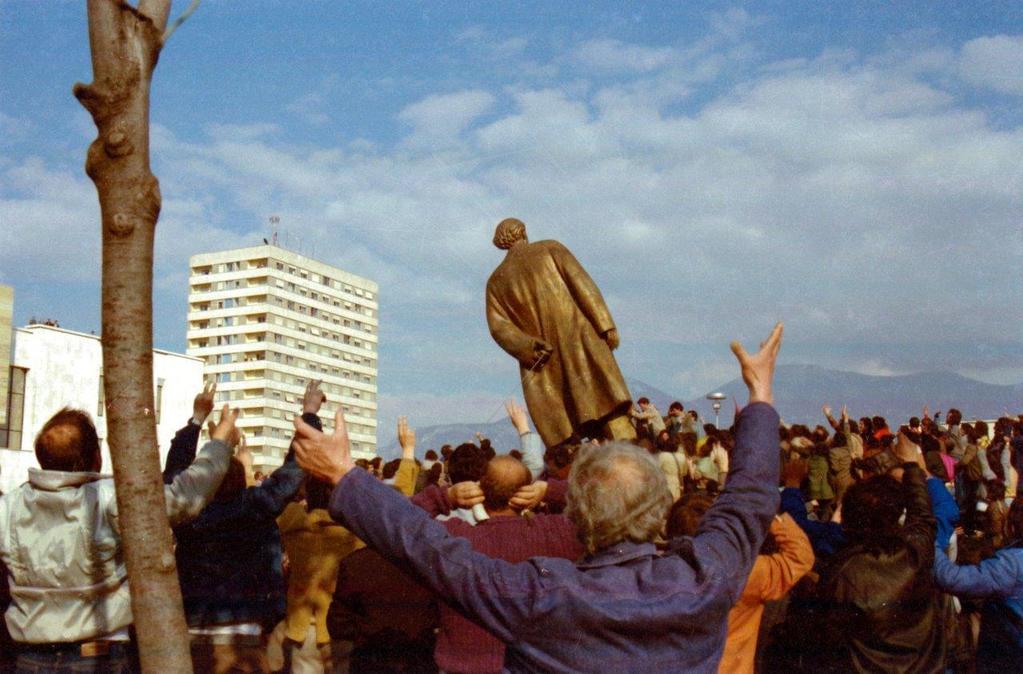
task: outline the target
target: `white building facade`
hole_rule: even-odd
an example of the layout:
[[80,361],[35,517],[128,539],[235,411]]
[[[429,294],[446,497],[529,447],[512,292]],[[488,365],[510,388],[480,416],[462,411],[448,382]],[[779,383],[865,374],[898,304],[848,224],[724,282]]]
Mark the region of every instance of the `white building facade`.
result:
[[268,471],[282,463],[294,431],[291,419],[301,411],[302,394],[309,380],[320,380],[328,400],[319,413],[328,426],[338,406],[343,406],[354,457],[370,458],[376,454],[378,313],[377,283],[272,244],[194,256],[190,260],[187,354],[204,360],[206,377],[216,378],[218,406],[224,400],[240,410],[239,424],[253,453],[255,469]]
[[[25,481],[29,467],[38,467],[33,446],[36,433],[53,414],[65,406],[84,410],[93,417],[101,443],[104,473],[111,473],[102,372],[102,350],[99,337],[47,325],[32,325],[14,330],[14,355],[11,363],[9,401],[11,420],[19,422],[6,428],[0,439],[0,490],[6,492]],[[162,465],[175,432],[186,424],[192,415],[193,398],[202,390],[203,362],[199,359],[162,350],[154,350],[154,413],[157,423],[157,435]]]

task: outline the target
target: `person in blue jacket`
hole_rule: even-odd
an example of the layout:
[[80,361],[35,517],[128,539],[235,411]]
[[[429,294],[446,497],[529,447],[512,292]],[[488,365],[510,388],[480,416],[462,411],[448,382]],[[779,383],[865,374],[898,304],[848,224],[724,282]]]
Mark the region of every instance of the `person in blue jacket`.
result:
[[1018,671],[1023,661],[1023,499],[1016,499],[1009,510],[1008,522],[1009,538],[1012,543],[998,551],[995,556],[976,565],[959,566],[952,562],[940,546],[936,551],[934,573],[937,584],[945,591],[966,598],[985,599],[982,616],[976,664],[978,673]]
[[[266,635],[286,613],[286,589],[283,576],[281,539],[277,519],[302,485],[305,475],[290,451],[283,464],[258,486],[248,486],[247,469],[238,455],[232,458],[226,475],[213,499],[195,520],[175,528],[176,556],[184,607],[192,638],[192,655],[196,671],[228,671],[232,665],[254,671],[268,671],[266,660]],[[194,457],[202,417],[196,400],[196,416],[175,436],[168,454],[164,478],[170,479]],[[322,428],[317,413],[325,399],[317,381],[310,381],[304,394],[302,419],[312,427]]]

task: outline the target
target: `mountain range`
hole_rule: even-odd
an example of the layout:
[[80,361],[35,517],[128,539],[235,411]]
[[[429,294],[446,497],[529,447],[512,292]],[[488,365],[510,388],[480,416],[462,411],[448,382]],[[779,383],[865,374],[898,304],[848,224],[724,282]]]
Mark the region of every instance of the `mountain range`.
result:
[[[1008,414],[1023,414],[1023,385],[997,385],[980,382],[949,371],[936,371],[894,376],[876,376],[829,369],[812,365],[778,365],[775,373],[774,394],[776,408],[785,423],[825,424],[821,411],[821,404],[830,404],[836,417],[844,403],[853,417],[882,415],[892,424],[904,423],[910,416],[919,416],[925,403],[934,412],[956,407],[961,410],[965,419],[991,419]],[[417,445],[421,448],[438,448],[444,444],[454,445],[473,440],[476,432],[488,437],[499,452],[520,446],[517,435],[506,418],[492,423],[461,422],[417,428]],[[687,401],[637,379],[626,379],[633,398],[648,397],[664,415],[673,400],[680,400],[687,409],[696,409],[706,421],[714,422],[714,415],[710,401],[704,395]],[[721,425],[731,425],[734,412],[734,399],[745,404],[748,390],[740,378],[736,378],[707,392],[720,392],[729,397],[722,404],[720,419]],[[381,445],[381,456],[397,456],[396,441]]]

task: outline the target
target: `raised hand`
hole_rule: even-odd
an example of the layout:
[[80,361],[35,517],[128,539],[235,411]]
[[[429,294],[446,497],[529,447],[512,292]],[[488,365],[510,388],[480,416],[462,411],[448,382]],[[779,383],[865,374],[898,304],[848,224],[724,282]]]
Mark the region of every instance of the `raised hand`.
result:
[[399,444],[403,451],[402,458],[409,459],[414,458],[414,454],[416,443],[415,431],[408,426],[407,417],[399,415],[397,423],[397,435]]
[[823,404],[821,408],[822,412],[826,418],[830,419],[832,416],[832,410],[828,404]]
[[915,463],[919,465],[921,469],[926,470],[923,454],[920,447],[909,439],[902,431],[898,432],[896,441],[892,448],[893,454],[903,463]]
[[212,429],[210,434],[212,439],[218,440],[226,443],[229,447],[233,448],[237,446],[241,438],[241,432],[236,426],[236,421],[240,412],[237,408],[232,410],[225,402],[222,408],[219,421]]
[[332,484],[339,482],[354,466],[350,450],[350,444],[342,408],[339,407],[335,414],[335,428],[333,433],[328,435],[307,424],[299,416],[294,419],[296,434],[293,445],[299,465],[309,474],[328,481]]
[[193,404],[193,419],[197,422],[200,427],[204,421],[212,411],[214,406],[214,400],[216,389],[216,382],[212,381],[205,384],[202,392],[196,395]]
[[302,408],[303,414],[308,413],[317,414],[327,398],[321,388],[322,380],[310,380],[307,384],[303,395]]
[[529,432],[528,416],[525,410],[521,407],[513,400],[508,400],[505,404],[505,408],[509,419],[520,436]]
[[843,404],[841,411],[841,421],[844,423],[849,420],[847,405]]
[[767,340],[761,344],[760,350],[751,357],[738,341],[732,341],[731,349],[739,361],[742,377],[749,390],[749,403],[762,402],[773,404],[772,382],[777,356],[782,341],[783,325],[780,321],[774,328]]
[[253,473],[253,456],[251,451],[247,444],[245,434],[241,433],[240,441],[235,453],[235,458],[237,458],[244,468],[246,477],[246,483],[250,485],[253,483],[252,477]]

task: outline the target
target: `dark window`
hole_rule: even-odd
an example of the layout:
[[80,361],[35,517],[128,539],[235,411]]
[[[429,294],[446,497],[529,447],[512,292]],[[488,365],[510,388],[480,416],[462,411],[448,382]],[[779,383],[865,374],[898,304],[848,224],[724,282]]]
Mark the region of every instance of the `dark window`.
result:
[[20,450],[22,445],[23,433],[25,386],[27,368],[11,366],[9,372],[9,395],[7,413],[7,421],[5,425],[0,425],[0,447]]

